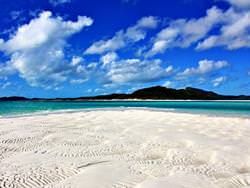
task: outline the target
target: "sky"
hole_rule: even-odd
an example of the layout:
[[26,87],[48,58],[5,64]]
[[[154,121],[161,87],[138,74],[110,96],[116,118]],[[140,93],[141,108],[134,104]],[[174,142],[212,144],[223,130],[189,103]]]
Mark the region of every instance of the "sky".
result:
[[129,93],[141,88],[158,85],[176,89],[191,87],[214,91],[221,94],[234,95],[250,95],[250,0],[119,0],[14,0],[10,1],[0,0],[1,7],[0,18],[0,96],[17,96],[50,98],[55,97],[71,97],[88,96],[115,93]]

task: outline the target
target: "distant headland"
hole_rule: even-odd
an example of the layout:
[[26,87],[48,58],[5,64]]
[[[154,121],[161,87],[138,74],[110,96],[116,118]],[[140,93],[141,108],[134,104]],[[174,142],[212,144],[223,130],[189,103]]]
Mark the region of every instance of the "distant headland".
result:
[[125,99],[132,100],[130,99],[153,100],[250,100],[250,96],[240,95],[239,96],[221,95],[211,91],[207,91],[200,89],[188,87],[184,89],[176,89],[168,88],[160,86],[153,86],[155,87],[151,87],[137,90],[130,94],[115,94],[117,93],[106,95],[102,95],[85,97],[69,98],[52,98],[48,99],[44,98],[28,98],[16,96],[6,97],[2,97],[1,96],[0,101],[76,101],[97,100],[127,100]]

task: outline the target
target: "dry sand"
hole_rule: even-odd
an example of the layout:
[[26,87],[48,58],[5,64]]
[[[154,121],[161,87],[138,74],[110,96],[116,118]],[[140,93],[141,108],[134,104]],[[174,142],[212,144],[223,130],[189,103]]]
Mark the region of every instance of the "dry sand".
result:
[[0,118],[0,187],[32,187],[97,188],[221,188],[250,188],[250,119],[233,117],[211,117],[204,115],[197,115],[155,111],[129,109],[127,110],[117,110],[95,111],[41,115],[11,118]]

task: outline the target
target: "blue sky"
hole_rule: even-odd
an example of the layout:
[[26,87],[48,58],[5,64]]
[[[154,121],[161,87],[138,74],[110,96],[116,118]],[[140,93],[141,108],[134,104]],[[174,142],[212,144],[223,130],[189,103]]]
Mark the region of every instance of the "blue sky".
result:
[[94,0],[16,0],[12,1],[0,0],[1,5],[0,20],[0,96],[7,96],[16,95],[30,97],[71,97],[95,95],[120,92],[131,92],[139,88],[158,85],[174,88],[195,87],[230,95],[243,94],[250,95],[250,0],[178,0],[174,1],[166,0],[104,0],[100,1]]

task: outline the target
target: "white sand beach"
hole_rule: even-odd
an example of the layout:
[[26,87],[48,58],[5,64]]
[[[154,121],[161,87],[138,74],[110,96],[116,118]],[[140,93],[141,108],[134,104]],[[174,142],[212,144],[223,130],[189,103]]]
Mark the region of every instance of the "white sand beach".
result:
[[37,187],[92,188],[250,188],[250,119],[234,117],[215,117],[203,115],[156,111],[141,109],[129,109],[125,110],[103,110],[30,116],[10,118],[0,118],[0,188],[11,187]]

